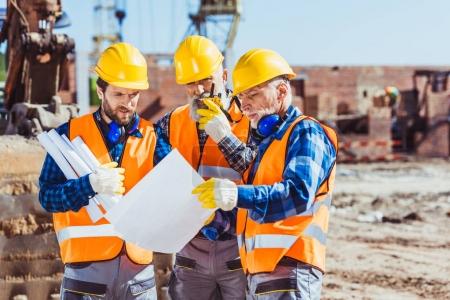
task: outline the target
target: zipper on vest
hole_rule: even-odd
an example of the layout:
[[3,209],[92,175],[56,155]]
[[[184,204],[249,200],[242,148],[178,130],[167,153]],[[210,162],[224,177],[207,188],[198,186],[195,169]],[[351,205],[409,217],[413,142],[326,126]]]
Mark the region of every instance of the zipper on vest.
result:
[[246,210],[246,214],[244,226],[243,233],[242,232],[243,238],[243,246],[245,250],[245,253],[248,253],[246,245],[246,229],[248,222],[249,214],[248,210]]
[[257,172],[257,170],[255,170],[255,166],[260,164],[265,154],[271,145],[274,140],[272,137],[271,140],[268,144],[266,148],[262,154],[261,152],[261,156],[259,151],[258,150],[257,156],[251,165],[251,169],[249,173],[248,179],[248,183],[246,184],[253,184],[254,179]]
[[196,171],[198,171],[202,160],[203,153],[204,147],[206,144],[209,138],[208,134],[207,136],[206,134],[206,138],[202,146],[200,143],[200,129],[198,127],[198,123],[196,122],[197,137],[199,146],[200,150],[199,148],[200,153],[198,162],[196,167]]
[[118,166],[122,166],[121,163],[122,165],[122,160],[127,147],[127,143],[129,136],[130,135],[127,135],[124,141],[124,147],[122,151],[121,155],[118,162]]
[[106,148],[111,161],[112,162],[114,161],[113,157],[112,157],[108,147],[107,140],[104,135],[102,130],[101,129],[100,125],[97,120],[94,116],[93,114],[94,122],[96,124],[97,128],[98,129],[103,140],[103,142]]

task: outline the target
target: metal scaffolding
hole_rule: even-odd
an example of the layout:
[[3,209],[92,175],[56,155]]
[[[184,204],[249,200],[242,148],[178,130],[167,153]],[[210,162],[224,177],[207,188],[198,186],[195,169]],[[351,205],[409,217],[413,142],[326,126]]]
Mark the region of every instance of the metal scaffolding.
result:
[[126,15],[125,0],[97,0],[94,9],[94,24],[96,32],[93,37],[94,47],[91,57],[95,61],[100,53],[110,44],[118,42],[122,40],[122,22]]
[[241,0],[200,0],[190,6],[194,6],[199,7],[197,11],[188,15],[191,20],[191,23],[187,30],[186,35],[198,34],[212,39],[225,55],[232,48],[235,37],[242,12]]

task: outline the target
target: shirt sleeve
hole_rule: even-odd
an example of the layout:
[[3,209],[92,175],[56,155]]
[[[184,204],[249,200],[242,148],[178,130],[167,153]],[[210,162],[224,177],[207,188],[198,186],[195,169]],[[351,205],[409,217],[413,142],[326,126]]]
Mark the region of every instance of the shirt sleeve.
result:
[[243,174],[250,165],[254,159],[256,155],[256,146],[250,143],[246,144],[240,141],[236,136],[232,135],[222,139],[218,144],[220,150],[223,154],[227,161],[233,169],[241,174]]
[[333,145],[324,132],[320,125],[312,121],[305,121],[299,123],[293,130],[289,140],[289,146],[286,158],[286,162],[282,181],[271,185],[242,185],[238,187],[238,207],[248,209],[250,217],[257,222],[261,223],[274,222],[302,213],[310,207],[314,201],[316,192],[322,183],[329,175],[334,165],[336,158],[336,151]]
[[156,136],[156,142],[154,156],[153,161],[155,167],[163,158],[169,154],[172,149],[169,141],[168,130],[169,123],[170,117],[170,113],[166,113],[161,119],[157,121],[154,125]]
[[236,208],[230,211],[224,211],[220,209],[216,210],[214,218],[211,222],[203,227],[200,231],[210,240],[217,240],[222,237],[225,237],[225,235],[230,235],[234,236],[236,231],[235,227],[237,214],[237,210]]
[[172,112],[168,112],[160,119],[154,124],[155,128],[158,127],[160,131],[160,134],[166,138],[168,141],[169,139],[169,127],[170,117]]
[[[95,194],[90,184],[88,175],[86,175],[77,179],[67,180],[63,173],[51,156],[47,154],[44,163],[39,179],[39,184],[40,188],[39,193],[39,201],[44,209],[49,212],[65,212],[70,210],[77,211],[82,207],[88,204],[90,198],[94,196]],[[60,134],[67,134],[68,130],[68,126],[66,122],[56,130]]]

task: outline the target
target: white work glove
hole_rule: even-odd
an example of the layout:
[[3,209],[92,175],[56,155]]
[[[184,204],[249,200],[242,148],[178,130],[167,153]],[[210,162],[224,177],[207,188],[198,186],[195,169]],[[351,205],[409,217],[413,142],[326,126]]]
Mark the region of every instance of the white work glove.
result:
[[218,143],[224,138],[232,134],[230,124],[224,113],[223,113],[218,105],[208,98],[202,101],[209,109],[198,109],[196,113],[200,116],[199,123],[199,128],[204,130],[214,141],[214,142]]
[[123,186],[124,174],[123,176],[125,170],[122,168],[117,168],[118,164],[116,162],[112,162],[100,166],[93,173],[89,174],[89,180],[93,190],[99,194],[114,195],[118,194],[121,195],[125,192],[125,188]]
[[217,207],[225,211],[229,211],[236,207],[237,203],[237,187],[235,183],[227,179],[212,178],[199,185],[193,189],[192,194],[198,194],[198,199],[201,203],[202,207],[210,209]]

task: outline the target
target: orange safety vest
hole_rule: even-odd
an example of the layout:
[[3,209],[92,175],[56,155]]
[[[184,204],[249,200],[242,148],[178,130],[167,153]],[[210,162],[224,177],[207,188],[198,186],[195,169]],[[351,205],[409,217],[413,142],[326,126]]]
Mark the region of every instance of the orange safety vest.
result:
[[[241,174],[231,168],[218,146],[210,137],[208,137],[202,150],[200,148],[196,123],[190,116],[189,105],[184,105],[174,110],[171,114],[169,124],[169,142],[173,148],[177,148],[180,153],[199,174],[204,178],[209,178],[213,177],[220,178],[227,178],[236,182],[241,182],[242,178]],[[233,120],[238,122],[231,125],[232,133],[243,142],[247,142],[249,135],[250,123],[247,117],[244,117],[237,104],[233,101],[228,112]]]
[[[259,223],[249,218],[247,209],[239,209],[237,219],[237,229],[238,242],[241,260],[244,270],[252,274],[262,272],[272,272],[282,258],[286,256],[311,265],[323,270],[325,269],[326,234],[328,230],[329,209],[331,204],[331,194],[334,186],[335,170],[335,164],[328,178],[322,183],[317,192],[313,203],[309,209],[301,214],[271,223]],[[299,116],[288,128],[281,140],[274,139],[263,155],[253,181],[248,184],[257,185],[271,185],[283,180],[283,173],[286,164],[285,159],[287,151],[289,137],[294,127],[305,118],[318,122],[306,116]],[[337,150],[337,137],[334,131],[330,128],[321,124],[326,134]]]
[[[84,206],[78,212],[70,211],[53,214],[54,226],[60,248],[63,263],[98,261],[113,259],[120,253],[124,243],[122,239],[116,236],[111,224],[104,217],[94,224],[91,220]],[[153,157],[156,141],[156,137],[153,127],[150,122],[140,119],[139,130],[142,134],[143,138],[128,136],[120,164],[125,170],[125,177],[124,181],[125,193],[130,190],[133,186],[153,168]],[[69,135],[70,141],[79,135],[102,165],[112,161],[106,146],[104,138],[94,119],[93,113],[71,120],[69,124]],[[152,252],[129,243],[125,243],[126,252],[130,259],[138,264],[149,264],[152,260]]]

